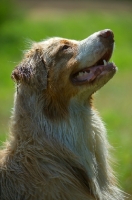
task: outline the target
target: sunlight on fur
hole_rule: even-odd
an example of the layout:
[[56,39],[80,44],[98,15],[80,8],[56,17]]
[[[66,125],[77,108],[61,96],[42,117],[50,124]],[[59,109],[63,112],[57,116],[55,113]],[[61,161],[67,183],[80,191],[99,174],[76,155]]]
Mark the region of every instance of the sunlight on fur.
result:
[[13,71],[11,76],[16,84],[16,90],[14,98],[14,106],[11,119],[9,138],[4,147],[0,152],[0,200],[97,200],[121,200],[125,199],[124,194],[118,187],[117,180],[111,167],[110,146],[107,139],[106,130],[100,117],[93,105],[93,94],[103,86],[113,77],[117,70],[115,64],[109,61],[112,55],[114,46],[114,35],[111,30],[107,29],[95,33],[81,41],[72,40],[56,37],[32,44],[31,49],[26,52],[22,61]]

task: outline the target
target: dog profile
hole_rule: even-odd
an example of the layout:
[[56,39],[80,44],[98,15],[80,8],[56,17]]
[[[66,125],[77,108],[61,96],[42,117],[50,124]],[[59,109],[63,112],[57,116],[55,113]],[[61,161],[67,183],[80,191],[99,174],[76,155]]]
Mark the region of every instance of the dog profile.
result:
[[16,91],[14,99],[14,107],[12,113],[9,138],[4,147],[0,152],[0,199],[3,200],[121,200],[125,199],[124,195],[120,190],[114,173],[111,167],[110,146],[106,134],[106,130],[100,117],[93,105],[93,94],[103,86],[113,77],[116,72],[117,68],[114,63],[110,62],[114,46],[114,35],[111,30],[106,29],[95,33],[81,41],[72,40],[56,37],[32,44],[31,49],[26,52],[23,60],[13,71],[11,76],[16,84]]

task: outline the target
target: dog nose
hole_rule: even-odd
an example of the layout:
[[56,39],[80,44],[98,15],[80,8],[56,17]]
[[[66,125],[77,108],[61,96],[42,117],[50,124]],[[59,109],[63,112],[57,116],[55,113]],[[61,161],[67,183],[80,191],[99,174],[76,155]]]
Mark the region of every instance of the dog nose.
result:
[[106,38],[112,37],[113,38],[114,38],[114,34],[113,33],[110,29],[108,29],[100,31],[99,36]]
[[106,42],[109,43],[113,43],[114,41],[114,34],[110,29],[106,29],[101,31],[100,30],[99,35],[100,39],[102,39],[102,41],[106,43]]

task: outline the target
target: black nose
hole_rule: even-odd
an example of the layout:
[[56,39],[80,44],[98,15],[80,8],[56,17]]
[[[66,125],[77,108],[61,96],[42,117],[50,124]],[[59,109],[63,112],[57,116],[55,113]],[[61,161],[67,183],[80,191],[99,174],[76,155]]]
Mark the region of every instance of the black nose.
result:
[[109,29],[105,29],[105,30],[100,31],[99,36],[106,38],[110,38],[108,37],[114,38],[114,36],[113,32]]

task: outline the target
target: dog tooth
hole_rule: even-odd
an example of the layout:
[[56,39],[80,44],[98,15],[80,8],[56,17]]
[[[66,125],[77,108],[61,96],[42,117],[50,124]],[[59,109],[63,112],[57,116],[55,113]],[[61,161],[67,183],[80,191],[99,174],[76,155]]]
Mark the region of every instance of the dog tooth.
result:
[[104,65],[108,65],[107,64],[106,60],[103,60]]
[[79,72],[77,76],[80,77],[81,77],[88,74],[88,72],[86,71],[81,71],[83,72]]
[[78,76],[83,76],[85,74],[83,72],[79,72]]

